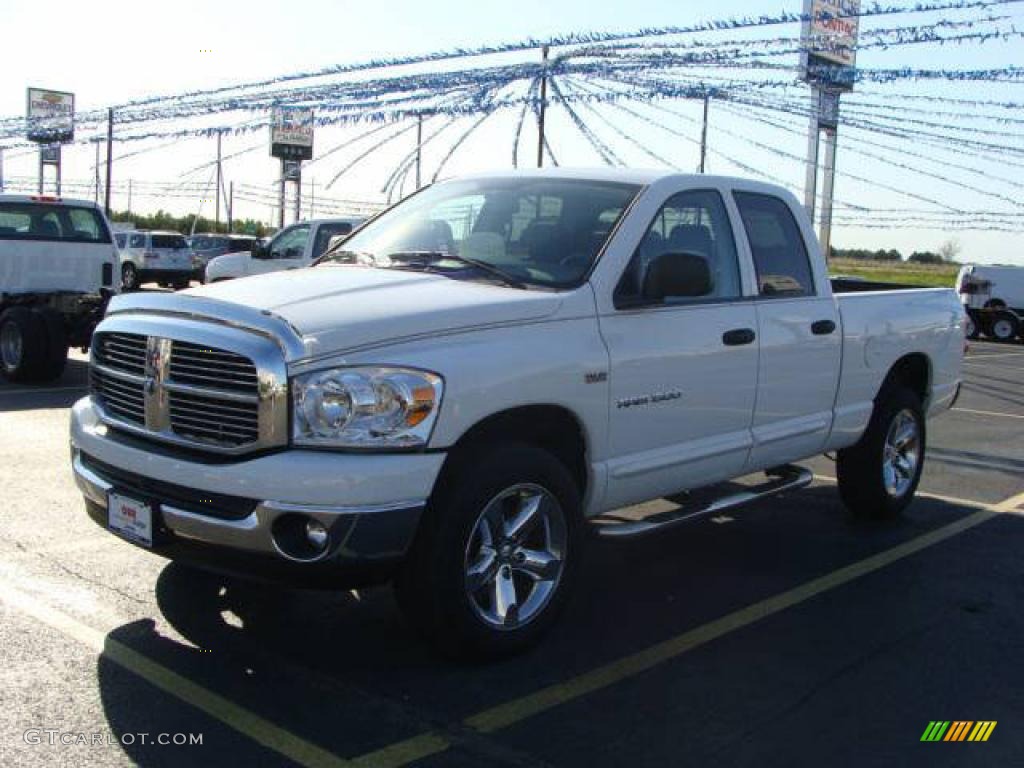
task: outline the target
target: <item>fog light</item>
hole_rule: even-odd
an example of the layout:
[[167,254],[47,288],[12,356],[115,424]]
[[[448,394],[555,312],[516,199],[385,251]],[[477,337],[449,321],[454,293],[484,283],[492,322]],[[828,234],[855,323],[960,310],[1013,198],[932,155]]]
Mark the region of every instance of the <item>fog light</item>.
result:
[[322,551],[326,547],[328,540],[328,533],[324,525],[315,519],[311,519],[306,523],[305,530],[306,538],[311,547],[318,552]]

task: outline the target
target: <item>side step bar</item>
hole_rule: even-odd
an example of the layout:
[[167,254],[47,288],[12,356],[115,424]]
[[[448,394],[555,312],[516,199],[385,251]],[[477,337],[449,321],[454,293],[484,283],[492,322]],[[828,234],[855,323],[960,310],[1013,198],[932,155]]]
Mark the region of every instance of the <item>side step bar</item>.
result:
[[598,536],[609,538],[628,538],[650,534],[710,516],[785,492],[809,486],[813,479],[813,473],[808,469],[791,464],[765,470],[769,479],[765,483],[740,492],[709,501],[697,507],[680,506],[677,510],[656,514],[644,519],[616,521],[608,518],[596,517],[591,523]]

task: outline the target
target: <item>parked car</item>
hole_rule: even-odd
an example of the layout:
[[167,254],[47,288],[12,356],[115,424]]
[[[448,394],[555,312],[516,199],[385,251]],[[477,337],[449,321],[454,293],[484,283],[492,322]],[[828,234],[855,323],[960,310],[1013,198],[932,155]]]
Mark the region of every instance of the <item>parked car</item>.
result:
[[192,275],[192,252],[184,236],[177,232],[165,231],[137,231],[117,232],[115,236],[120,256],[122,289],[128,291],[137,289],[142,284],[155,282],[164,287],[184,288],[188,286]]
[[982,334],[1004,342],[1020,337],[1024,338],[1024,267],[996,265],[964,265],[957,275],[956,288],[967,313],[967,338],[976,339]]
[[0,195],[0,372],[11,381],[28,382],[50,381],[59,377],[65,366],[69,347],[88,347],[94,327],[102,316],[110,296],[117,292],[115,276],[118,254],[112,242],[109,225],[101,209],[91,202],[45,196]]
[[[790,462],[836,451],[839,495],[856,514],[887,517],[902,512],[915,495],[925,457],[926,419],[950,407],[957,395],[963,351],[961,309],[952,289],[876,290],[834,295],[811,223],[793,195],[772,185],[732,178],[621,170],[551,170],[476,176],[435,184],[372,220],[314,268],[164,294],[117,297],[93,340],[94,390],[74,406],[71,423],[72,463],[89,515],[104,528],[158,554],[251,578],[348,587],[393,579],[400,605],[423,632],[452,654],[502,655],[529,646],[549,628],[573,588],[587,524],[611,538],[655,534],[745,502],[807,485],[813,476]],[[622,519],[613,510],[763,471],[764,483],[642,520]]]
[[199,234],[189,238],[189,245],[192,250],[192,279],[199,282],[205,282],[205,268],[211,259],[230,253],[249,253],[257,240],[255,236],[232,234]]
[[206,276],[208,282],[212,282],[258,274],[307,267],[326,250],[332,238],[350,233],[362,223],[363,219],[321,219],[301,222],[282,229],[268,241],[258,241],[248,253],[232,253],[212,259],[207,265]]

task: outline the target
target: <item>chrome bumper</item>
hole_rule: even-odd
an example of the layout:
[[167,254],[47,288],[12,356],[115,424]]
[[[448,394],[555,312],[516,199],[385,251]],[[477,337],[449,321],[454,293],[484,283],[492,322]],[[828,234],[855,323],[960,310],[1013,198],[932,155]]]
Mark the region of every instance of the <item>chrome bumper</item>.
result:
[[[185,541],[189,544],[227,549],[299,565],[332,563],[358,565],[400,560],[411,544],[426,501],[410,501],[387,505],[348,507],[291,504],[269,500],[259,501],[247,517],[236,520],[222,519],[178,508],[156,499],[160,522],[172,539]],[[275,522],[287,515],[299,515],[319,521],[329,531],[329,543],[325,550],[314,557],[295,557],[282,550],[274,536]],[[105,511],[109,492],[115,489],[115,484],[86,465],[78,448],[72,447],[72,465],[76,483],[88,502]],[[160,552],[162,546],[154,541],[154,551]]]

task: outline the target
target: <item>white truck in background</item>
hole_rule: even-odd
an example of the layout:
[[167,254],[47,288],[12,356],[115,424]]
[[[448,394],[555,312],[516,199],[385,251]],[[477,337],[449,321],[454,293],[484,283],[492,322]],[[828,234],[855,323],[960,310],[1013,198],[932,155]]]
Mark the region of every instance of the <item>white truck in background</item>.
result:
[[956,281],[956,288],[967,313],[967,338],[975,339],[983,335],[999,341],[1007,342],[1019,337],[1024,339],[1024,266],[996,265],[964,265],[959,272]]
[[308,220],[291,225],[279,231],[268,241],[256,241],[251,250],[225,254],[212,259],[206,264],[205,279],[208,283],[266,273],[296,269],[310,266],[327,248],[331,241],[338,237],[347,235],[363,223],[364,219],[354,218]]
[[91,202],[44,196],[0,195],[0,373],[9,380],[21,382],[44,382],[59,378],[65,366],[69,347],[88,347],[93,329],[102,317],[108,300],[119,289],[118,253],[112,241],[109,225],[101,209]]
[[[74,405],[71,421],[72,465],[90,517],[113,533],[163,556],[246,577],[306,585],[353,587],[393,579],[400,605],[416,626],[451,654],[499,655],[523,649],[549,629],[573,587],[588,524],[608,538],[652,535],[812,481],[811,472],[790,462],[837,451],[838,491],[855,514],[887,517],[901,512],[915,496],[925,457],[927,418],[948,409],[957,397],[964,346],[961,307],[952,289],[884,290],[860,283],[833,288],[805,209],[782,188],[733,178],[612,169],[585,171],[558,170],[481,175],[434,184],[373,219],[309,269],[195,288],[176,294],[132,294],[115,299],[92,341],[92,392]],[[636,519],[616,510],[695,489],[709,490],[656,515]],[[766,478],[738,494],[715,484],[760,471]]]

